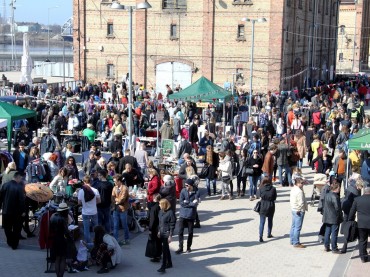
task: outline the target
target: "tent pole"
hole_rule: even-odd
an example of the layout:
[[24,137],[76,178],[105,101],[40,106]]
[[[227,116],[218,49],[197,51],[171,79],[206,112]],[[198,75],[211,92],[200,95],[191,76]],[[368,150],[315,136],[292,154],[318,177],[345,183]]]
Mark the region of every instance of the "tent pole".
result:
[[224,137],[226,137],[226,120],[225,105],[225,98],[223,101],[223,129]]
[[346,173],[346,179],[345,184],[344,191],[347,189],[348,185],[349,169],[349,161],[350,163],[349,154],[349,146],[347,149],[347,158]]

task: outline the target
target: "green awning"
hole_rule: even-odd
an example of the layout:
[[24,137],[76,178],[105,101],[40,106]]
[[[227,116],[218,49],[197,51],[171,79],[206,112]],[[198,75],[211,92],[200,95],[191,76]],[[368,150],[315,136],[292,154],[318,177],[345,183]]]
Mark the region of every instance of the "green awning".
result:
[[361,129],[350,139],[348,141],[348,149],[357,150],[370,150],[370,129]]
[[11,148],[12,130],[12,125],[14,120],[24,119],[27,118],[36,117],[36,112],[33,110],[25,109],[21,107],[11,104],[4,102],[0,102],[0,119],[7,119],[7,132],[8,148],[9,152]]
[[215,84],[203,76],[191,85],[185,89],[177,93],[168,96],[169,99],[174,100],[180,100],[196,102],[200,100],[205,101],[213,101],[213,99],[220,100],[227,100],[231,99],[231,93],[225,90],[219,86]]

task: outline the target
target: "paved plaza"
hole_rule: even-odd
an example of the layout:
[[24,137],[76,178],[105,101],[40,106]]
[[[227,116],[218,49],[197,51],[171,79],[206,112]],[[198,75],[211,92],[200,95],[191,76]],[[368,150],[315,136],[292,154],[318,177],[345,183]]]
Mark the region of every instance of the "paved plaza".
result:
[[[316,210],[318,205],[309,208],[304,220],[301,242],[306,245],[307,249],[294,249],[289,242],[289,232],[291,221],[289,198],[290,188],[279,187],[274,220],[273,234],[274,238],[268,240],[264,234],[265,243],[258,243],[258,237],[259,215],[252,210],[256,202],[245,198],[219,201],[219,195],[204,199],[199,206],[199,213],[201,220],[202,229],[196,229],[192,248],[193,252],[189,254],[176,255],[174,251],[178,248],[178,237],[174,236],[174,241],[170,244],[174,268],[166,270],[168,275],[185,276],[329,276],[369,276],[370,263],[362,264],[358,256],[358,251],[352,243],[347,254],[337,255],[323,251],[325,247],[317,242],[317,234],[321,224],[321,216]],[[1,232],[0,251],[1,277],[27,277],[54,276],[53,272],[45,275],[46,261],[46,251],[39,250],[36,238],[21,241],[19,249],[14,251],[7,247],[2,229]],[[161,265],[152,263],[144,255],[147,238],[147,232],[134,236],[129,246],[123,246],[124,260],[118,267],[110,272],[106,276],[156,276],[161,274],[155,272]],[[100,268],[91,267],[90,271],[77,273],[78,276],[92,276]],[[308,179],[312,184],[313,172],[307,167],[303,170]],[[306,197],[310,198],[312,191],[312,185],[307,185],[305,189]],[[204,181],[199,185],[204,195]],[[338,243],[340,248],[343,241],[341,236]]]

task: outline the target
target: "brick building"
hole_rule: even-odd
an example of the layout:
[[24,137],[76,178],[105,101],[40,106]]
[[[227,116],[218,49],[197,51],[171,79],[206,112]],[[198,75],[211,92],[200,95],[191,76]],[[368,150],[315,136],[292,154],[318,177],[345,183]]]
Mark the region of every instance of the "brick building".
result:
[[338,40],[337,63],[337,72],[351,73],[355,73],[369,70],[368,62],[369,50],[370,28],[370,0],[342,0],[340,4],[339,20],[338,25]]
[[[252,18],[266,18],[268,22],[255,24],[255,42],[253,90],[258,91],[269,89],[289,89],[295,86],[300,86],[307,80],[328,79],[334,75],[336,56],[336,43],[339,0],[230,0],[208,1],[188,0],[151,0],[152,9],[146,10],[135,10],[133,16],[133,80],[148,87],[156,87],[158,91],[164,90],[165,84],[186,86],[197,80],[202,75],[220,85],[231,81],[235,72],[243,73],[245,79],[239,79],[238,83],[244,83],[248,88],[251,44],[251,23],[240,20],[245,17]],[[74,0],[74,44],[75,78],[92,82],[122,80],[128,72],[128,12],[124,10],[114,10],[110,8],[111,0]],[[143,1],[121,0],[122,5],[133,5]]]

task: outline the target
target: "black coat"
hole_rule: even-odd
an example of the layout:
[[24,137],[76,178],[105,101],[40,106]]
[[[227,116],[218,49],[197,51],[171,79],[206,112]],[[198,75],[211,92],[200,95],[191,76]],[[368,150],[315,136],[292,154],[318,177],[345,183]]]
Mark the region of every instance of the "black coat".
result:
[[276,188],[271,185],[272,184],[268,184],[263,187],[257,191],[257,196],[261,198],[261,205],[259,214],[262,215],[267,216],[265,217],[273,216],[275,211],[275,201],[277,197],[277,195]]
[[192,124],[189,129],[189,141],[192,142],[197,142],[199,141],[198,132],[198,126],[196,124]]
[[366,194],[356,198],[355,199],[349,214],[349,220],[353,221],[355,217],[356,211],[357,213],[357,218],[358,228],[363,228],[370,229],[370,194]]
[[[213,157],[212,159],[213,163],[211,164],[209,164],[209,168],[207,178],[209,178],[211,180],[215,179],[217,177],[216,175],[216,171],[219,165],[219,157],[217,153],[213,152],[212,153]],[[206,151],[205,157],[205,161],[207,161],[207,153]]]
[[164,211],[160,210],[159,215],[159,227],[160,237],[163,238],[168,238],[168,237],[173,235],[176,223],[176,217],[173,211],[174,210],[168,209],[170,210]]
[[2,208],[2,214],[9,215],[21,215],[25,210],[25,188],[23,184],[19,184],[17,183],[13,180],[11,180],[11,181],[4,184],[1,189],[0,194],[0,208]]
[[[253,169],[253,176],[260,176],[262,174],[262,170],[263,162],[261,158],[259,157],[256,158],[258,159],[254,159],[252,155],[248,160],[247,158],[247,167]],[[255,168],[252,166],[257,164],[258,166],[259,167]]]
[[170,181],[170,182],[165,183],[165,185],[161,187],[159,193],[161,196],[161,198],[165,198],[166,199],[170,202],[171,206],[171,208],[175,213],[176,207],[176,186],[174,181]]
[[343,223],[343,216],[341,208],[340,198],[338,193],[335,193],[331,191],[326,194],[324,201],[323,210],[323,223],[330,224],[334,224],[339,225],[342,221]]
[[133,168],[138,169],[138,164],[136,158],[132,156],[125,156],[121,158],[119,162],[118,173],[122,174],[121,173],[125,170],[125,166],[128,162],[129,163],[131,164]]
[[154,201],[154,205],[150,208],[149,215],[149,230],[150,232],[148,238],[145,255],[146,257],[155,258],[160,257],[162,253],[162,247],[161,241],[158,237],[159,225],[159,214],[160,210],[159,203]]

